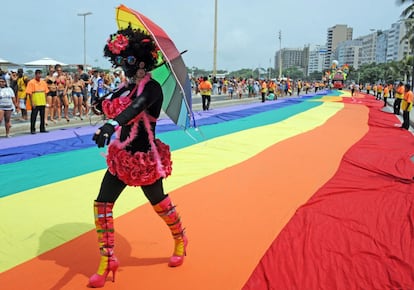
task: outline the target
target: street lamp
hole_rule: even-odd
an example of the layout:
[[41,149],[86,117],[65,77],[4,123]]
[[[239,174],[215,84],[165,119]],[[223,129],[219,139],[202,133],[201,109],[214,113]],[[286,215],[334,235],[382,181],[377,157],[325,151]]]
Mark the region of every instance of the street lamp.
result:
[[280,47],[279,52],[279,81],[281,80],[282,74],[282,50],[281,46],[282,34],[281,30],[279,30],[279,49]]
[[215,0],[215,6],[214,23],[214,40],[213,57],[213,73],[211,73],[215,76],[217,73],[217,19],[218,15],[217,10],[217,0]]
[[92,12],[86,12],[84,13],[80,13],[76,14],[79,16],[83,16],[84,20],[83,22],[85,23],[83,23],[84,29],[84,59],[83,66],[84,64],[84,69],[86,69],[86,16],[91,15],[92,15]]

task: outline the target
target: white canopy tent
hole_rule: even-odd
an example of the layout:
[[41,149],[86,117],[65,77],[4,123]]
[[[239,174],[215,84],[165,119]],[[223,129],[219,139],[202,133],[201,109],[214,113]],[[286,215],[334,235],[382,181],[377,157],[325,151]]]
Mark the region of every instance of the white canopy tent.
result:
[[0,58],[0,67],[6,67],[10,66],[15,67],[19,66],[18,64],[11,62],[2,58]]
[[24,66],[29,67],[41,67],[59,64],[63,66],[66,66],[67,64],[57,60],[50,58],[46,57],[40,59],[25,63],[24,62]]

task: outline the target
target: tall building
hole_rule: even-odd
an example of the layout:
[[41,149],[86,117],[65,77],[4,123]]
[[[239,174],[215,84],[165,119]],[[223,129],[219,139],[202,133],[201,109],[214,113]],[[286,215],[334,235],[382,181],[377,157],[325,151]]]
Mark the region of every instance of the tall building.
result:
[[308,70],[307,75],[310,75],[311,73],[318,72],[323,72],[325,62],[325,58],[327,50],[325,46],[321,45],[314,45],[316,46],[311,46],[309,49],[309,57]]
[[414,54],[410,48],[408,40],[403,40],[407,32],[404,21],[400,21],[392,24],[390,29],[384,30],[378,30],[364,36],[360,36],[353,40],[353,29],[345,25],[336,25],[328,29],[327,40],[326,46],[318,45],[307,45],[302,49],[284,48],[276,52],[275,59],[275,68],[278,73],[279,69],[279,55],[282,59],[282,69],[294,67],[301,68],[306,76],[314,72],[322,72],[326,69],[330,68],[333,60],[338,60],[340,66],[347,64],[351,66],[355,69],[359,69],[362,64],[366,64],[375,63],[379,64],[394,61],[400,61],[408,55]]
[[324,68],[328,69],[331,65],[331,64],[334,59],[334,54],[337,47],[339,43],[348,40],[352,40],[353,29],[347,26],[347,25],[338,24],[334,26],[329,28],[328,27],[327,36],[327,44],[326,42],[327,51],[325,61],[325,66]]
[[377,32],[374,32],[357,38],[355,39],[361,41],[361,48],[359,60],[359,66],[365,64],[374,63],[376,59],[377,34]]
[[409,54],[410,50],[408,40],[401,41],[406,33],[406,25],[402,22],[397,22],[392,24],[390,29],[388,31],[387,44],[387,48],[386,61],[389,62],[394,61],[398,61],[402,60],[405,56]]
[[353,68],[358,69],[359,65],[359,61],[360,53],[362,45],[362,41],[360,40],[348,40],[346,41],[340,42],[337,47],[335,54],[334,54],[336,59],[338,60],[340,66],[347,64],[350,66],[355,67]]
[[304,49],[298,48],[282,48],[282,49],[276,52],[275,63],[275,70],[278,71],[279,67],[279,54],[281,54],[282,66],[282,71],[288,68],[297,67],[303,69],[308,65],[307,61],[305,66],[305,59],[307,59],[304,52]]
[[379,30],[374,32],[367,35],[361,36],[353,40],[344,41],[339,43],[336,50],[334,56],[338,61],[340,65],[347,63],[348,64],[356,69],[358,69],[361,65],[365,64],[376,63],[385,63],[386,61],[388,42],[388,31],[383,31]]
[[377,63],[386,63],[387,61],[388,40],[389,31],[390,30],[380,31],[381,30],[377,31],[377,37],[375,61]]

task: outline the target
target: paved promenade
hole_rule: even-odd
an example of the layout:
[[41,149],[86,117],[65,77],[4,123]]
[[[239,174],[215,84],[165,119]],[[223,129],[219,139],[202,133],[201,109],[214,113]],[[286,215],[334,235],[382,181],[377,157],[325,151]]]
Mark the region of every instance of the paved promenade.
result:
[[[90,114],[82,119],[70,117],[70,121],[68,123],[65,118],[63,118],[55,123],[49,122],[46,130],[50,131],[55,130],[73,127],[78,127],[92,125],[97,125],[102,124],[102,117],[92,114]],[[242,99],[238,99],[234,98],[229,100],[227,96],[221,95],[213,95],[210,107],[211,109],[231,106],[239,104],[249,103],[254,102],[258,102],[261,100],[257,97],[255,98],[251,98],[243,97]],[[30,120],[24,121],[20,120],[20,114],[12,116],[12,120],[11,137],[26,134],[30,134]],[[201,98],[197,96],[193,96],[193,105],[192,107],[194,112],[202,110]],[[0,139],[5,137],[5,132],[4,123],[0,127]],[[39,132],[39,121],[37,121],[36,126],[36,131]],[[167,118],[167,116],[162,112],[160,118]],[[71,113],[73,104],[70,104],[70,108],[69,110]],[[29,119],[30,117],[30,111],[29,113]],[[40,118],[38,115],[38,120]]]

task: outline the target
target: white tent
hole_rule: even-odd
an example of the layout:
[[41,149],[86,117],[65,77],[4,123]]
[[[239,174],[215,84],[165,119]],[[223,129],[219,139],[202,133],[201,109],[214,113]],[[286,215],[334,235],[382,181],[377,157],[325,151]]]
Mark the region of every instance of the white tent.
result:
[[62,62],[49,58],[45,57],[45,58],[40,59],[25,63],[24,64],[25,66],[30,67],[39,67],[53,65],[59,64],[63,66],[64,66],[68,65]]
[[0,58],[0,66],[20,66],[17,64],[4,59]]

